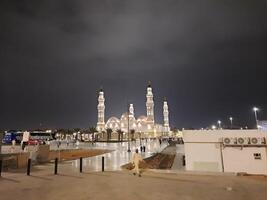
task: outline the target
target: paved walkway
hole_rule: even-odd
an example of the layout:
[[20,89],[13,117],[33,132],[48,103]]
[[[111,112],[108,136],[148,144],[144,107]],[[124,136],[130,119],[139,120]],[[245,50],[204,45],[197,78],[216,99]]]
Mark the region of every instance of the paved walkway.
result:
[[[162,200],[160,199],[169,200],[231,200],[263,200],[267,199],[267,195],[266,191],[267,185],[267,177],[240,177],[229,175],[204,174],[200,175],[187,174],[180,171],[172,170],[164,170],[164,174],[159,170],[153,172],[149,170],[144,171],[141,178],[132,175],[130,171],[124,170],[120,170],[119,166],[129,161],[132,153],[127,153],[127,143],[115,144],[108,144],[102,143],[97,145],[93,148],[100,148],[113,149],[114,151],[105,155],[106,161],[106,170],[110,170],[103,172],[96,172],[100,170],[100,159],[103,156],[97,156],[92,158],[84,159],[84,173],[79,173],[79,165],[77,161],[64,162],[59,164],[58,175],[53,175],[54,168],[54,164],[39,165],[34,167],[31,176],[26,176],[25,172],[21,173],[17,173],[3,172],[0,181],[0,200],[12,200],[16,199],[25,200],[34,200],[38,199],[47,200],[108,200],[112,199],[119,200],[130,200],[134,199],[143,200]],[[146,144],[148,151],[142,155],[144,157],[149,156],[156,151],[160,152],[167,144],[160,146],[157,141],[152,141]],[[131,151],[140,146],[131,142]],[[182,150],[182,146],[177,148],[178,155]]]
[[180,170],[184,171],[185,170],[185,166],[183,166],[183,161],[184,149],[184,145],[177,144],[176,147],[176,154],[173,165],[172,166],[171,170]]
[[34,200],[38,199],[47,200],[111,200],[132,200],[136,199],[141,200],[178,200],[234,200],[267,200],[267,195],[266,191],[267,185],[267,178],[259,177],[214,176],[174,174],[165,174],[149,172],[144,172],[141,178],[134,176],[128,171],[104,172],[89,172],[80,174],[79,172],[70,170],[61,170],[59,175],[54,175],[51,173],[53,166],[46,166],[46,168],[35,170],[30,177],[24,174],[4,173],[4,177],[0,178],[0,190],[1,200]]
[[[102,156],[104,156],[105,160],[105,169],[109,171],[114,171],[121,170],[121,166],[131,161],[132,155],[136,148],[138,148],[140,153],[140,141],[135,141],[137,142],[131,142],[130,145],[131,153],[127,152],[128,147],[128,143],[127,142],[119,143],[97,143],[93,146],[88,147],[91,148],[96,148],[113,150],[115,150],[111,152],[106,154],[93,157],[91,157],[83,159],[83,166],[84,170],[91,171],[101,171],[102,169]],[[150,156],[154,153],[161,152],[167,145],[167,143],[162,143],[161,146],[159,144],[157,140],[151,140],[153,141],[143,142],[143,144],[141,144],[146,146],[146,152],[142,152],[141,154],[143,158],[149,157]],[[71,161],[61,163],[63,164],[65,168],[70,168],[73,170],[77,170],[79,167],[79,160],[75,160]]]

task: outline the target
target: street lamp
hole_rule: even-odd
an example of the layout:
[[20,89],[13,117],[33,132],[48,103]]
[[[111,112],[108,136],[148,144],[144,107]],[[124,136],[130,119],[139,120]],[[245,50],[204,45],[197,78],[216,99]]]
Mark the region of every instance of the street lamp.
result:
[[138,127],[140,140],[140,146],[142,146],[141,139],[141,125],[142,124],[138,123]]
[[219,120],[217,121],[218,125],[218,128],[221,129],[221,121]]
[[127,113],[128,127],[128,148],[127,152],[131,152],[130,146],[129,133],[130,129],[129,124],[129,110]]
[[253,107],[253,109],[255,116],[256,126],[258,130],[258,124],[257,111],[259,111],[259,108],[255,107]]
[[233,118],[233,117],[230,117],[229,119],[231,123],[231,128],[232,130]]

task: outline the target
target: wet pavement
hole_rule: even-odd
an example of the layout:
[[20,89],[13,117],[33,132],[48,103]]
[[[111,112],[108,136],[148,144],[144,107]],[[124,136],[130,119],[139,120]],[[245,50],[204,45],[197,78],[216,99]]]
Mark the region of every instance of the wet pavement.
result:
[[[158,140],[147,140],[143,140],[140,144],[140,140],[130,142],[130,148],[131,152],[128,152],[128,142],[114,143],[99,142],[94,144],[90,143],[84,143],[80,142],[76,143],[69,143],[68,145],[66,141],[61,142],[60,146],[58,146],[56,141],[52,141],[49,145],[50,145],[50,150],[58,150],[60,155],[60,150],[73,149],[103,149],[112,150],[112,152],[101,155],[87,158],[83,158],[83,171],[102,171],[102,156],[104,156],[105,162],[105,171],[112,171],[121,170],[121,166],[130,162],[135,149],[139,149],[139,152],[143,158],[149,157],[155,153],[161,152],[168,144],[167,142],[164,142],[160,145]],[[69,161],[64,161],[60,163],[60,167],[69,170],[75,170],[73,171],[79,170],[80,166],[79,159],[75,160]],[[11,153],[11,146],[11,145],[2,147],[2,153]],[[12,153],[17,153],[22,152],[20,145],[16,145],[14,150],[12,148]],[[141,144],[146,147],[146,152],[141,152],[140,149]]]
[[[105,162],[105,170],[108,171],[112,171],[121,170],[121,166],[130,162],[134,151],[138,148],[140,153],[140,141],[135,141],[137,142],[131,142],[130,145],[131,152],[127,152],[128,148],[128,144],[127,142],[117,143],[96,143],[93,147],[93,145],[85,147],[83,148],[87,148],[94,149],[94,148],[101,149],[106,149],[113,150],[112,152],[97,156],[86,158],[83,159],[83,169],[86,171],[101,171],[102,169],[102,156],[104,156]],[[141,154],[143,158],[145,158],[150,156],[155,153],[160,152],[167,146],[167,143],[162,143],[160,146],[158,141],[156,140],[149,140],[147,142],[143,142],[143,145],[147,146],[146,147],[146,152],[142,152]],[[76,170],[80,167],[79,162],[79,160],[72,160],[74,161],[69,161],[65,162],[65,167],[70,167],[74,170]]]

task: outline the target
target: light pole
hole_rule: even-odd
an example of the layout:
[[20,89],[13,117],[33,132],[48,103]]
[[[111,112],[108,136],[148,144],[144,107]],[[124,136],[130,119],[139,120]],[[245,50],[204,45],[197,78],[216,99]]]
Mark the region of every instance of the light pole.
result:
[[233,117],[230,117],[229,119],[231,124],[231,128],[232,130],[233,121]]
[[140,146],[142,146],[141,135],[142,134],[141,131],[141,125],[142,124],[138,123],[138,127],[140,139]]
[[259,111],[259,108],[255,107],[253,107],[253,110],[255,115],[256,127],[258,130],[258,124],[257,111]]
[[130,146],[129,133],[130,129],[129,124],[129,110],[127,113],[128,127],[128,148],[127,152],[131,152]]
[[219,120],[217,121],[218,125],[218,128],[221,129],[221,121]]

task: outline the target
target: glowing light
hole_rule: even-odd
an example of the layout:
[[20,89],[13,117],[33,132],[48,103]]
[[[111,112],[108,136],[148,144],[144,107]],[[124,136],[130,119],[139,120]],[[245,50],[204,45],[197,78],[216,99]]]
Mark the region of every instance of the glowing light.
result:
[[253,107],[253,111],[255,112],[259,111],[259,108],[255,107]]

